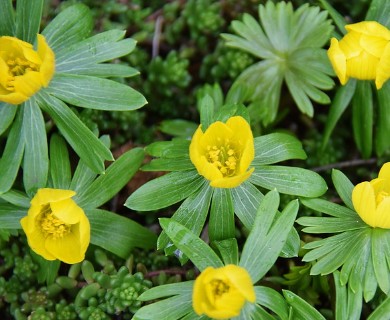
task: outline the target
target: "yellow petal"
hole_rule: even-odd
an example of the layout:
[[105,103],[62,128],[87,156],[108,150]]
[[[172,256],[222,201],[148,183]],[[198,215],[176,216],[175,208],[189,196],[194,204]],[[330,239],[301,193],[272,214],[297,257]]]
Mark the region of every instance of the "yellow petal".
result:
[[15,92],[21,93],[25,96],[30,97],[33,95],[38,91],[39,91],[42,86],[41,77],[40,73],[35,71],[27,71],[24,75],[20,76],[16,76],[14,82],[13,82],[15,90]]
[[70,264],[74,264],[83,261],[86,254],[79,249],[81,249],[79,236],[75,233],[71,232],[62,238],[54,239],[47,238],[45,243],[45,247],[48,252],[58,259],[66,263]]
[[223,179],[223,175],[222,174],[214,165],[210,163],[206,160],[205,156],[201,156],[196,166],[198,170],[198,173],[203,176],[208,180],[213,181],[217,179]]
[[233,135],[233,131],[225,124],[219,121],[217,121],[210,125],[200,140],[200,147],[206,150],[208,146],[211,146],[218,145],[225,139],[230,139]]
[[16,92],[10,93],[0,87],[0,101],[3,102],[8,103],[13,105],[17,105],[22,103],[27,100],[28,100],[29,97],[19,92]]
[[47,204],[52,202],[56,202],[73,197],[76,193],[75,191],[69,190],[56,189],[48,188],[42,188],[37,190],[37,192],[33,199],[31,200],[31,204],[38,205],[42,205]]
[[390,41],[386,46],[380,59],[377,65],[376,74],[376,78],[375,83],[378,90],[382,88],[383,84],[390,78]]
[[248,179],[253,172],[255,168],[251,168],[250,170],[242,174],[230,177],[223,177],[219,179],[212,180],[210,183],[210,186],[218,188],[235,188]]
[[[0,59],[0,85],[5,89],[7,86],[9,75],[9,68],[6,62],[1,58]],[[4,92],[7,93],[9,93],[9,91]]]
[[347,34],[340,40],[339,44],[340,50],[344,53],[345,57],[347,60],[354,57],[359,56],[363,50],[363,49],[360,44],[360,42],[361,34],[353,32]]
[[386,28],[386,27],[375,21],[363,21],[358,23],[346,25],[345,27],[348,32],[352,31],[368,35],[372,35],[378,37],[380,37],[387,40],[390,40],[390,30]]
[[84,215],[84,211],[77,205],[75,201],[69,198],[60,201],[52,202],[50,203],[51,209],[53,213],[56,217],[62,221],[67,224],[75,224],[79,222],[82,215],[83,216]]
[[90,234],[91,234],[89,221],[85,214],[84,214],[80,217],[80,221],[79,224],[75,226],[77,229],[76,231],[78,232],[80,240],[80,251],[85,253],[90,243]]
[[42,62],[42,63],[40,67],[40,73],[42,78],[42,82],[44,87],[47,87],[54,74],[55,70],[55,57],[54,53],[47,43],[43,35],[38,34],[37,36],[38,44],[38,53]]
[[360,38],[360,46],[366,51],[372,55],[380,59],[382,55],[386,46],[389,42],[389,41],[382,38],[370,35],[362,35]]
[[203,135],[203,132],[201,128],[201,125],[199,125],[192,138],[189,149],[189,153],[191,162],[197,167],[197,163],[199,163],[201,155],[200,150],[200,140]]
[[199,315],[203,314],[205,308],[209,308],[210,307],[204,304],[207,304],[207,299],[205,299],[206,295],[204,280],[207,276],[209,274],[213,272],[214,268],[210,267],[207,267],[196,279],[194,283],[192,298],[192,303],[194,311]]
[[341,49],[340,50],[339,43],[336,38],[332,38],[330,47],[327,52],[330,61],[332,65],[335,72],[339,79],[341,84],[343,85],[346,83],[348,79],[346,71],[346,57],[342,50]]
[[360,56],[352,58],[347,60],[347,76],[355,78],[362,80],[376,80],[377,67],[379,59],[375,57],[364,51],[363,51]]
[[358,214],[363,221],[367,224],[374,227],[375,225],[375,218],[376,204],[374,190],[370,182],[362,182],[355,186],[352,193],[352,201],[355,209]]
[[239,266],[230,264],[224,267],[224,272],[226,276],[229,280],[235,287],[245,299],[253,303],[256,299],[254,288],[249,274],[246,269]]
[[376,225],[374,226],[382,228],[389,229],[390,229],[390,197],[386,197],[379,205],[377,208],[375,215]]

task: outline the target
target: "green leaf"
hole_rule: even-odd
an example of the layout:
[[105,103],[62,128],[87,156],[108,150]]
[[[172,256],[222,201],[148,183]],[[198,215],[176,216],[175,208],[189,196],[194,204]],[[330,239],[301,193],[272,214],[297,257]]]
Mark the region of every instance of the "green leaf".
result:
[[213,193],[210,214],[208,230],[210,241],[221,240],[227,239],[235,237],[234,211],[230,189],[215,188]]
[[388,134],[390,131],[390,108],[388,108],[388,104],[390,100],[390,81],[382,87],[382,89],[377,91],[378,105],[378,112],[376,120],[376,137],[375,141],[376,145],[376,153],[380,156],[389,149],[390,145],[390,139],[388,138]]
[[187,157],[180,157],[182,158],[176,157],[178,158],[167,158],[165,159],[161,158],[157,159],[153,159],[148,163],[142,166],[142,170],[145,171],[185,171],[190,170],[194,168],[194,166],[190,159]]
[[332,180],[335,187],[338,193],[343,201],[350,209],[354,210],[354,207],[352,201],[352,191],[354,187],[354,186],[350,180],[340,171],[336,169],[332,169]]
[[281,257],[286,258],[298,257],[298,254],[300,249],[301,243],[299,235],[296,229],[292,228],[289,233],[287,237],[286,242],[280,254]]
[[303,88],[303,84],[299,77],[298,77],[292,72],[288,70],[287,69],[285,76],[286,83],[289,90],[295,102],[302,113],[306,114],[310,117],[312,117],[314,113],[314,111],[312,103],[308,96]]
[[80,3],[78,3],[67,8],[55,17],[47,26],[42,33],[45,36],[46,40],[50,47],[56,54],[62,50],[67,48],[72,45],[79,42],[87,37],[91,32],[93,28],[93,21],[91,13],[88,7]]
[[154,157],[159,157],[171,159],[174,159],[178,157],[185,157],[189,158],[189,152],[190,140],[176,139],[171,141],[162,141],[154,142],[149,145],[145,148],[146,153]]
[[305,159],[307,158],[306,154],[303,149],[301,142],[291,135],[283,133],[273,133],[257,137],[254,139],[255,151],[255,157],[251,164],[253,166],[271,164],[282,161],[292,159]]
[[76,152],[85,162],[91,169],[97,173],[101,173],[105,171],[104,162],[106,160],[113,160],[111,152],[86,126],[69,108],[69,107],[60,100],[47,94],[41,90],[38,94],[39,98],[38,102],[42,109],[48,113],[52,117],[63,136]]
[[180,319],[192,310],[192,292],[173,297],[147,305],[138,310],[132,319],[135,320],[150,320],[151,315],[157,319],[162,320],[175,320]]
[[12,0],[4,0],[0,1],[0,36],[13,36],[14,34],[15,23],[14,18],[14,12],[12,2]]
[[13,123],[9,133],[8,137],[2,156],[0,160],[0,194],[8,191],[12,186],[16,177],[21,163],[25,145],[25,141],[23,133],[23,123],[24,105],[19,105],[19,111],[14,122]]
[[373,228],[371,235],[371,245],[372,259],[374,270],[378,284],[381,290],[386,294],[388,294],[390,289],[390,269],[387,263],[389,252],[387,251],[388,247],[388,242],[390,238],[388,235],[388,230],[379,228]]
[[237,187],[232,189],[231,191],[233,199],[234,210],[236,215],[248,230],[252,228],[257,212],[259,205],[261,201],[264,196],[256,187],[248,182],[246,181]]
[[267,308],[279,316],[281,320],[289,320],[288,313],[289,313],[288,306],[282,295],[273,289],[268,287],[260,286],[255,286],[254,288],[256,296],[256,303],[257,303]]
[[1,198],[6,201],[16,206],[24,208],[29,208],[30,206],[30,200],[26,195],[25,193],[19,192],[21,191],[11,189],[5,193],[1,194],[0,197]]
[[23,164],[23,179],[24,187],[28,195],[34,195],[38,189],[46,186],[49,168],[49,161],[47,140],[44,119],[41,111],[34,98],[32,97],[25,102],[23,121],[23,134],[25,142],[25,148]]
[[39,33],[39,29],[41,20],[43,5],[44,0],[18,0],[16,6],[16,37],[27,42],[32,43],[35,41],[37,33]]
[[21,229],[20,220],[22,218],[27,215],[27,209],[25,208],[21,208],[21,207],[6,203],[1,203],[0,206],[0,224],[2,229]]
[[150,289],[144,292],[139,296],[137,300],[144,301],[149,301],[171,296],[186,294],[192,293],[193,289],[194,281],[186,281],[184,282],[174,283],[157,286]]
[[314,210],[318,212],[325,213],[332,216],[336,217],[341,218],[359,219],[357,213],[353,210],[329,201],[327,201],[323,199],[301,199],[302,204],[309,208]]
[[150,249],[155,247],[156,239],[156,235],[146,228],[128,218],[121,216],[109,211],[98,209],[86,209],[85,211],[91,226],[91,243],[101,247],[115,254],[124,259],[128,258],[131,252],[134,247]]
[[34,251],[30,250],[30,253],[33,258],[33,260],[37,263],[39,267],[38,268],[37,275],[38,283],[41,283],[46,282],[48,285],[53,283],[57,277],[61,262],[60,260],[56,260],[50,261],[45,259],[41,256],[35,253]]
[[69,155],[66,143],[62,137],[56,134],[53,134],[50,140],[50,174],[52,183],[54,188],[59,189],[69,189],[71,181],[71,169],[69,159]]
[[319,0],[319,1],[324,8],[325,9],[329,12],[329,14],[332,18],[334,22],[340,31],[344,34],[346,33],[345,26],[347,22],[346,21],[342,15],[336,10],[325,0]]
[[387,318],[390,313],[390,296],[389,296],[373,311],[367,319],[368,320],[382,320]]
[[159,219],[161,226],[176,247],[189,258],[200,271],[203,271],[205,268],[210,267],[218,268],[223,266],[222,262],[215,252],[202,240],[191,231],[177,222],[172,219],[164,218]]
[[237,239],[235,238],[228,238],[230,239],[225,239],[218,241],[214,241],[212,242],[212,246],[216,248],[218,251],[225,265],[232,264],[237,265],[239,261],[239,257]]
[[282,212],[281,214],[277,214],[277,210],[279,203],[279,194],[275,191],[271,191],[264,196],[259,208],[254,225],[248,237],[243,249],[240,261],[240,266],[246,268],[254,284],[261,279],[272,266],[278,257],[286,241],[288,235],[293,225],[298,209],[298,204],[297,200],[290,202]]
[[200,101],[199,103],[200,109],[200,120],[202,127],[202,131],[205,132],[210,125],[214,122],[214,100],[209,95],[205,95]]
[[102,32],[80,42],[75,43],[69,46],[64,48],[56,54],[56,71],[59,73],[83,74],[87,68],[90,68],[90,73],[93,73],[93,70],[96,64],[114,59],[128,54],[135,49],[136,41],[130,38],[122,40],[125,34],[125,31],[117,30],[109,30],[111,31]]
[[[8,129],[15,117],[16,113],[18,109],[18,106],[13,105],[1,102],[0,103],[0,136]],[[1,15],[1,10],[0,13]]]
[[292,292],[288,290],[282,290],[285,298],[287,302],[292,308],[294,310],[294,314],[297,314],[304,319],[317,320],[325,320],[325,318],[313,307],[297,295]]
[[352,120],[353,122],[353,131],[356,144],[363,157],[366,158],[370,157],[372,150],[373,116],[374,118],[373,109],[373,101],[372,90],[371,85],[369,81],[359,81],[357,84],[356,90],[352,100],[353,112]]
[[180,137],[186,139],[191,138],[195,131],[198,127],[198,124],[195,123],[190,121],[179,119],[174,119],[172,120],[165,120],[161,122],[159,126],[159,130],[164,133],[170,135],[177,137]]
[[[195,235],[199,235],[203,228],[206,220],[210,205],[213,190],[210,186],[208,181],[203,180],[203,184],[200,188],[199,191],[192,194],[183,202],[177,211],[173,214],[172,219],[191,230]],[[157,249],[165,249],[167,253],[172,253],[176,248],[169,244],[169,239],[163,231],[158,238]]]
[[328,117],[325,125],[325,129],[323,134],[322,145],[322,150],[324,150],[335,127],[338,121],[344,112],[351,101],[353,96],[355,92],[356,86],[357,81],[354,79],[350,79],[346,85],[342,86],[338,89],[330,107]]
[[204,178],[198,174],[196,170],[190,170],[192,171],[172,172],[148,182],[135,191],[126,201],[125,206],[131,209],[139,211],[149,211],[164,208],[180,201],[186,198],[197,191],[203,183]]
[[81,75],[63,74],[57,73],[51,81],[49,86],[46,91],[60,99],[73,105],[85,108],[90,108],[99,110],[122,111],[128,111],[137,109],[146,104],[146,100],[140,93],[128,86],[111,80],[88,76]]
[[276,188],[278,192],[293,195],[308,197],[316,197],[320,196],[326,192],[327,186],[323,178],[316,173],[302,168],[282,166],[255,166],[255,170],[250,177],[250,181],[254,184],[270,190]]
[[84,208],[97,208],[109,200],[124,187],[138,170],[144,158],[144,151],[140,148],[135,148],[128,151],[121,156],[113,163],[109,166],[105,173],[100,176],[88,186],[84,189],[79,191],[79,192],[74,198],[78,205]]
[[363,20],[369,21],[373,21],[371,20],[377,21],[388,28],[390,28],[390,4],[388,1],[382,0],[372,0],[368,11],[365,19]]

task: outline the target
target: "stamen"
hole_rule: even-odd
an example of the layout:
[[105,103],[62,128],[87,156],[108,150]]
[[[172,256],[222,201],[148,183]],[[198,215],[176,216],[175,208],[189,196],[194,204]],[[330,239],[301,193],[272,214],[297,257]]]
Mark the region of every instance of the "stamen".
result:
[[45,238],[50,237],[54,239],[62,238],[63,237],[70,232],[70,228],[71,226],[65,223],[61,220],[55,217],[51,209],[49,203],[48,205],[43,206],[40,213],[40,217],[37,222],[40,228],[43,233]]
[[215,279],[211,281],[212,290],[213,294],[216,299],[220,298],[221,296],[229,291],[230,287],[227,283],[221,280],[220,280]]
[[214,165],[223,175],[224,177],[229,176],[233,176],[237,167],[238,157],[235,150],[230,145],[230,140],[226,138],[223,144],[221,138],[217,138],[217,142],[221,142],[220,144],[214,145],[208,145],[206,148],[207,152],[206,153],[206,157],[210,163]]

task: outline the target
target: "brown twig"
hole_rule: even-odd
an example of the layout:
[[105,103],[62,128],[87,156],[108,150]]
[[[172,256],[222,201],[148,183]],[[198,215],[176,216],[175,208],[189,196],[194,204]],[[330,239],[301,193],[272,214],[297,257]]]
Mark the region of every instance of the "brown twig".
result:
[[369,159],[357,159],[346,161],[335,163],[313,168],[311,170],[315,172],[320,172],[327,171],[333,169],[338,169],[348,167],[358,166],[371,164],[375,164],[377,160],[376,158],[371,158]]

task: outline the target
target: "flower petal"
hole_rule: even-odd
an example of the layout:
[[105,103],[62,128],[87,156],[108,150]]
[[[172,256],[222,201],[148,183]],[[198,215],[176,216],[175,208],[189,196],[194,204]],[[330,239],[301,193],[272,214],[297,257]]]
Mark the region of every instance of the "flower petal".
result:
[[80,250],[81,246],[80,245],[80,239],[76,232],[72,231],[68,234],[61,238],[55,239],[47,238],[45,243],[45,247],[48,252],[58,259],[68,264],[72,264],[80,262],[84,259],[85,255],[85,251]]
[[33,71],[27,71],[24,75],[20,76],[16,76],[13,82],[15,92],[21,93],[22,94],[28,97],[30,97],[36,93],[42,86],[41,76],[39,72]]
[[386,46],[378,63],[376,71],[376,79],[375,83],[378,90],[382,88],[383,84],[390,78],[390,41]]
[[42,188],[37,191],[37,192],[33,199],[31,200],[31,204],[36,205],[42,205],[47,204],[52,202],[56,202],[73,197],[76,193],[75,191],[69,190],[56,189],[48,188]]
[[210,125],[200,140],[200,147],[204,149],[202,150],[207,150],[208,145],[209,146],[220,145],[222,140],[223,141],[226,139],[231,139],[234,133],[226,124],[219,121],[217,121]]
[[340,40],[339,44],[340,50],[344,53],[347,60],[351,58],[359,56],[363,50],[363,49],[360,44],[360,42],[361,34],[353,32],[349,33],[348,33]]
[[243,182],[247,180],[253,172],[255,168],[251,168],[250,170],[242,174],[230,177],[223,177],[219,179],[214,180],[210,182],[210,186],[218,188],[234,188],[238,186]]
[[332,38],[330,47],[327,52],[329,58],[335,72],[339,79],[341,84],[344,85],[348,80],[347,74],[346,71],[346,57],[342,50],[340,48],[338,40],[336,38]]
[[67,224],[75,224],[79,222],[81,217],[81,216],[85,215],[83,209],[82,209],[77,205],[75,201],[69,198],[60,201],[52,202],[50,203],[51,209],[53,213],[56,217],[62,221]]
[[346,25],[345,27],[347,31],[353,31],[355,32],[373,36],[380,37],[387,40],[390,40],[390,30],[386,28],[386,27],[375,21],[363,21],[358,23]]
[[226,276],[229,280],[235,287],[245,299],[253,303],[256,299],[255,292],[253,287],[252,280],[247,270],[239,266],[230,264],[225,266],[223,270]]
[[203,314],[204,312],[204,308],[209,309],[211,306],[208,305],[208,302],[206,298],[205,300],[206,294],[205,283],[204,279],[207,278],[208,274],[213,273],[214,268],[210,267],[207,267],[196,279],[194,283],[192,298],[192,303],[194,311],[199,315]]
[[55,70],[55,57],[54,53],[51,48],[50,48],[46,42],[45,37],[39,34],[37,35],[38,45],[38,53],[42,62],[41,66],[40,67],[40,71],[42,83],[44,87],[47,87],[54,74]]
[[377,73],[377,67],[379,59],[372,55],[364,51],[358,56],[347,60],[347,76],[355,78],[362,80],[375,80]]
[[376,226],[381,228],[390,229],[390,197],[386,197],[378,206],[375,213],[376,217]]
[[370,182],[366,181],[358,184],[354,188],[352,192],[352,201],[355,209],[358,214],[364,222],[371,226],[375,227],[376,221],[375,215],[376,209],[376,202],[375,197],[374,190]]

